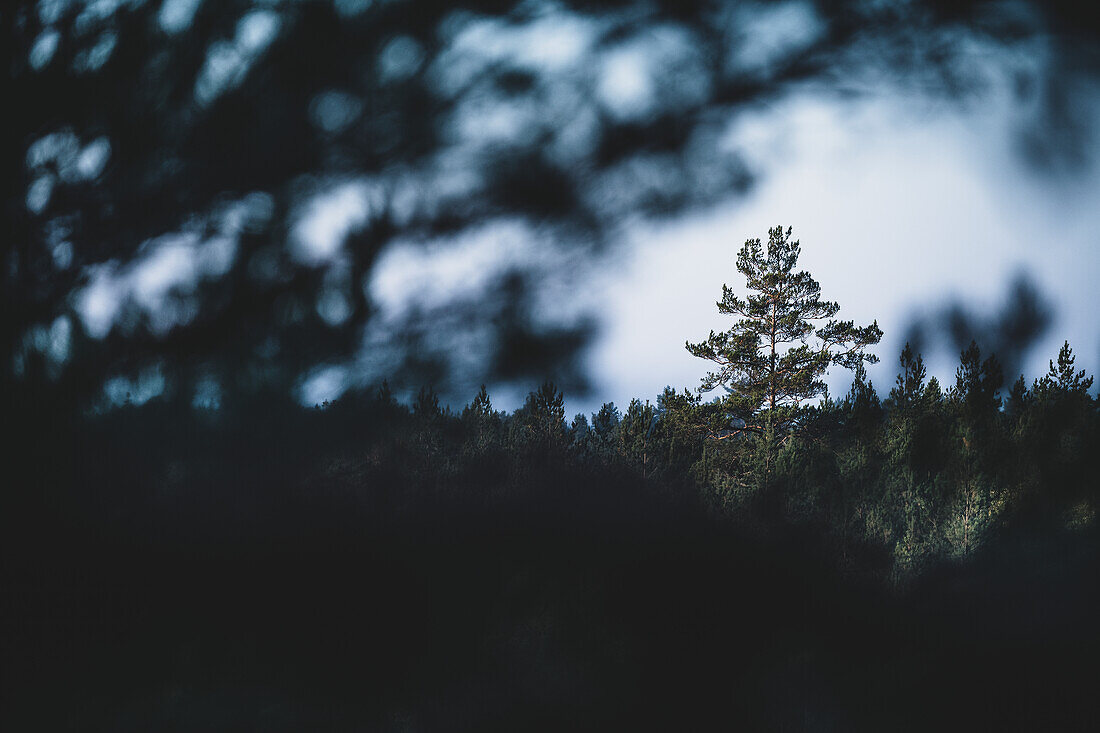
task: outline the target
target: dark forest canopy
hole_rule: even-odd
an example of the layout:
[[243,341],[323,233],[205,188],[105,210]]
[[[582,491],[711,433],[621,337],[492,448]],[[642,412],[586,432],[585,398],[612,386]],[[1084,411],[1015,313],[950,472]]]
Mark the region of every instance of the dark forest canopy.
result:
[[[485,387],[459,411],[442,404],[431,387],[422,388],[409,406],[396,400],[388,386],[305,409],[287,401],[265,400],[245,411],[195,410],[162,399],[87,416],[74,455],[42,473],[57,482],[73,471],[72,500],[95,502],[84,508],[138,518],[149,508],[138,497],[167,490],[185,504],[222,496],[248,504],[261,499],[222,485],[248,475],[261,494],[335,481],[353,502],[372,507],[362,518],[373,531],[389,532],[422,511],[463,517],[500,506],[534,516],[546,509],[542,502],[573,501],[566,488],[546,486],[547,496],[529,494],[540,471],[548,468],[594,479],[605,475],[642,482],[669,500],[695,505],[724,522],[750,527],[809,526],[817,529],[842,571],[903,585],[931,567],[972,556],[988,540],[1020,526],[1080,530],[1094,526],[1100,488],[1100,400],[1089,393],[1094,379],[1077,368],[1068,342],[1050,362],[1048,374],[1028,384],[1021,376],[1008,386],[995,355],[984,356],[975,343],[962,352],[953,384],[928,377],[921,357],[908,344],[899,358],[900,373],[887,395],[881,397],[860,368],[848,394],[803,407],[798,423],[775,423],[772,431],[751,431],[721,395],[707,402],[698,391],[666,389],[653,400],[633,399],[625,409],[608,402],[592,415],[567,416],[562,392],[549,381],[528,394],[524,404],[512,412],[497,410]],[[131,477],[129,490],[94,490],[120,470]],[[389,498],[375,493],[375,480],[391,485]],[[235,509],[228,518],[212,513],[205,521],[234,523]],[[322,507],[332,498],[325,489],[318,497]]]
[[[807,2],[777,6],[715,2],[270,2],[175,0],[23,0],[0,10],[6,89],[4,164],[0,363],[5,392],[50,389],[56,398],[86,406],[111,379],[152,380],[185,401],[215,385],[227,398],[267,390],[290,390],[319,367],[380,358],[409,383],[555,380],[580,387],[586,381],[577,359],[594,331],[589,320],[551,321],[532,307],[540,265],[521,266],[476,297],[366,333],[378,312],[365,285],[381,251],[396,241],[438,241],[500,221],[518,222],[548,247],[567,248],[577,260],[613,241],[616,228],[631,217],[668,217],[748,190],[757,173],[719,141],[736,115],[807,88],[841,97],[872,93],[882,83],[960,102],[980,93],[996,60],[1043,47],[1043,65],[1016,72],[1015,93],[1036,112],[1020,124],[1020,150],[1042,168],[1078,160],[1092,121],[1075,118],[1074,84],[1097,73],[1095,19],[1074,2]],[[352,200],[355,211],[322,242],[303,234],[302,224],[317,205],[336,195]],[[605,83],[622,61],[642,54],[646,77],[629,94]],[[483,346],[473,363],[455,361],[449,336],[472,332]],[[174,272],[155,287],[139,287],[136,273],[153,268]]]
[[961,354],[953,385],[928,377],[921,357],[907,345],[899,359],[901,371],[888,395],[882,399],[860,369],[848,394],[805,407],[799,423],[776,424],[774,432],[749,431],[724,397],[705,402],[698,393],[667,389],[652,402],[635,398],[624,411],[608,402],[597,413],[566,419],[561,392],[548,382],[529,394],[524,405],[511,413],[496,411],[485,388],[458,413],[441,407],[430,390],[422,390],[411,410],[397,403],[385,388],[371,397],[316,406],[336,424],[379,409],[388,410],[399,435],[428,452],[412,461],[445,486],[472,466],[496,464],[523,473],[525,463],[559,462],[582,470],[625,472],[673,492],[701,496],[712,512],[735,519],[819,526],[833,545],[838,558],[877,557],[876,564],[849,568],[902,582],[935,563],[971,556],[987,538],[1021,523],[1083,528],[1093,525],[1100,494],[1096,448],[1100,433],[1100,401],[1089,394],[1094,379],[1074,367],[1075,356],[1066,342],[1044,376],[1028,385],[1021,375],[1008,389],[998,361],[972,344]]

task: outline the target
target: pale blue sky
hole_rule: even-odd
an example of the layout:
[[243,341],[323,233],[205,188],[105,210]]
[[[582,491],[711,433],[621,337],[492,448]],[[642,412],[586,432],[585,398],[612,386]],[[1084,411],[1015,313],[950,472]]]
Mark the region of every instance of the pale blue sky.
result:
[[[841,302],[841,316],[865,323],[877,318],[886,335],[877,351],[883,361],[869,371],[881,392],[891,385],[905,327],[911,318],[953,296],[982,312],[1001,306],[1012,277],[1025,270],[1056,309],[1053,325],[1025,364],[1030,376],[1039,375],[1064,339],[1069,339],[1079,354],[1078,364],[1095,372],[1100,354],[1100,330],[1093,319],[1096,275],[1100,272],[1100,169],[1091,164],[1072,174],[1054,175],[1031,170],[1013,147],[1021,112],[995,90],[980,104],[962,107],[888,95],[845,102],[812,93],[792,97],[740,119],[728,139],[754,162],[762,177],[750,193],[686,218],[664,223],[640,222],[628,226],[602,266],[578,270],[551,261],[546,308],[589,308],[603,316],[602,330],[588,356],[593,393],[569,398],[570,412],[592,412],[605,400],[624,406],[634,396],[653,399],[665,385],[695,387],[708,365],[686,353],[683,342],[729,326],[714,308],[723,282],[744,291],[733,261],[745,238],[766,236],[770,225],[792,225],[804,248],[802,263],[822,284],[825,297]],[[375,297],[391,313],[462,288],[477,288],[488,271],[534,256],[556,256],[526,237],[522,228],[500,225],[451,247],[397,247],[384,257],[372,280]],[[932,374],[951,382],[956,364],[954,355],[928,354]],[[834,393],[846,391],[851,376],[841,369],[827,380]],[[498,391],[497,406],[514,407],[523,390]]]

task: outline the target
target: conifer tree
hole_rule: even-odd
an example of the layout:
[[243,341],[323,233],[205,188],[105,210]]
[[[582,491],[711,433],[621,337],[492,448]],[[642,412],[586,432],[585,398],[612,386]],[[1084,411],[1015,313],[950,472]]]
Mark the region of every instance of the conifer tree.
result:
[[1010,389],[1006,404],[1006,410],[1008,414],[1014,418],[1019,418],[1026,408],[1030,395],[1023,375],[1021,373]]
[[883,445],[885,463],[883,500],[886,510],[894,513],[895,534],[898,539],[894,549],[895,559],[901,568],[913,568],[930,548],[926,530],[936,507],[932,483],[922,469],[926,466],[925,455],[930,439],[927,403],[924,399],[926,370],[921,356],[913,351],[907,342],[899,358],[901,369],[888,400],[890,415],[884,426]]
[[1093,377],[1087,376],[1085,370],[1075,371],[1075,363],[1076,359],[1067,340],[1059,351],[1056,365],[1052,359],[1049,363],[1049,371],[1039,382],[1038,388],[1040,392],[1045,393],[1056,391],[1064,395],[1086,395],[1093,383]]
[[591,429],[587,418],[583,413],[579,413],[574,416],[568,431],[570,436],[572,449],[579,455],[586,455],[589,451],[589,441]]
[[907,408],[920,399],[924,388],[924,380],[927,374],[921,355],[913,352],[909,343],[907,342],[900,356],[901,372],[897,377],[895,386],[890,393],[890,399],[894,407],[903,409]]
[[1034,383],[1029,404],[1020,424],[1021,436],[1020,445],[1038,479],[1035,485],[1043,487],[1044,501],[1048,508],[1053,508],[1091,493],[1095,496],[1100,452],[1094,447],[1100,444],[1099,402],[1088,394],[1095,378],[1075,368],[1076,358],[1067,341],[1061,348],[1056,361],[1051,359],[1048,373]]
[[375,392],[375,401],[379,404],[386,407],[391,407],[397,403],[392,391],[387,380],[383,380]]
[[413,404],[413,411],[415,415],[431,420],[442,416],[442,410],[439,404],[438,396],[430,385],[421,388]]
[[593,414],[591,426],[592,430],[592,440],[597,451],[607,454],[613,450],[618,441],[618,433],[621,417],[619,410],[613,403],[609,402],[603,404],[598,412]]
[[466,407],[464,411],[464,417],[468,416],[478,421],[483,421],[493,416],[494,412],[485,384],[482,384],[478,393],[475,397],[471,404]]
[[635,398],[631,402],[619,425],[619,436],[622,450],[625,456],[639,467],[644,478],[649,475],[653,460],[651,449],[658,420],[657,409],[647,401],[643,404],[641,400]]
[[564,397],[553,382],[546,381],[537,390],[529,393],[523,409],[524,425],[530,438],[537,444],[541,444],[549,448],[559,444],[565,439],[565,420]]
[[728,285],[723,285],[722,299],[716,303],[720,313],[739,318],[729,330],[716,334],[713,330],[704,342],[685,344],[692,355],[714,362],[719,368],[703,378],[700,392],[722,387],[727,391],[723,407],[737,423],[736,433],[746,432],[760,437],[760,470],[763,488],[769,484],[776,447],[798,424],[808,403],[827,392],[823,376],[832,364],[855,370],[865,362],[874,363],[878,358],[864,349],[879,342],[883,333],[876,322],[863,328],[835,318],[840,308],[836,302],[822,300],[820,284],[806,271],[796,270],[801,247],[789,228],[770,228],[766,249],[759,239],[748,239],[738,254],[736,268],[745,278],[750,294],[741,299]]
[[990,416],[1001,407],[1001,399],[998,393],[1004,382],[1002,369],[994,354],[983,361],[979,347],[973,340],[967,349],[962,350],[959,366],[956,371],[955,396],[961,401],[966,417],[972,421],[979,421]]
[[722,299],[716,304],[720,313],[739,318],[727,332],[711,333],[704,342],[685,344],[689,352],[719,365],[702,380],[701,391],[725,388],[732,413],[746,422],[746,431],[762,433],[767,429],[762,418],[766,414],[778,431],[789,428],[799,417],[799,408],[825,393],[824,373],[832,364],[854,369],[863,362],[874,363],[879,359],[863,350],[879,342],[882,332],[876,322],[863,328],[834,318],[841,307],[835,302],[822,300],[820,286],[807,271],[795,271],[801,250],[800,242],[792,239],[792,228],[770,228],[766,250],[759,239],[747,240],[737,256],[737,270],[745,276],[750,295],[739,298],[730,287],[723,285]]
[[464,408],[462,415],[463,421],[469,426],[472,435],[471,448],[476,451],[483,452],[495,447],[499,444],[501,422],[500,415],[493,408],[486,386],[483,383],[473,401]]
[[960,365],[956,371],[956,383],[951,394],[953,407],[958,411],[952,425],[954,454],[953,477],[956,484],[956,507],[949,517],[947,529],[954,551],[961,556],[969,554],[980,542],[991,521],[999,482],[995,481],[996,473],[1004,464],[1006,446],[1000,429],[1000,409],[1002,402],[999,392],[1004,382],[1002,368],[994,355],[982,360],[979,346],[973,341],[960,354]]

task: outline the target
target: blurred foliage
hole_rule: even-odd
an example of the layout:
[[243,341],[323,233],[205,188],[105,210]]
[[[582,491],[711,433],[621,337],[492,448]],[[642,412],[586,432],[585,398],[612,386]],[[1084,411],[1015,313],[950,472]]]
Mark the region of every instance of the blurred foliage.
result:
[[107,391],[132,391],[139,380],[186,401],[217,392],[227,401],[268,390],[293,390],[323,369],[356,387],[355,370],[398,373],[408,388],[424,382],[458,386],[498,378],[515,382],[549,377],[581,387],[585,377],[575,362],[594,330],[582,317],[550,313],[533,294],[547,265],[536,257],[504,288],[491,278],[469,299],[383,324],[368,284],[380,254],[394,243],[442,242],[501,223],[515,223],[543,248],[562,249],[578,260],[613,240],[618,225],[637,217],[666,217],[745,191],[755,176],[727,135],[737,115],[800,89],[850,96],[890,85],[952,99],[964,99],[989,84],[991,58],[1011,69],[1028,49],[1046,49],[1043,63],[1016,69],[1016,94],[1036,111],[1026,134],[1033,159],[1051,160],[1089,131],[1072,104],[1076,81],[1096,71],[1096,23],[1074,3],[792,2],[777,5],[711,2],[356,1],[22,0],[0,11],[7,128],[0,155],[4,164],[0,359],[4,393],[49,388],[60,401],[85,407]]

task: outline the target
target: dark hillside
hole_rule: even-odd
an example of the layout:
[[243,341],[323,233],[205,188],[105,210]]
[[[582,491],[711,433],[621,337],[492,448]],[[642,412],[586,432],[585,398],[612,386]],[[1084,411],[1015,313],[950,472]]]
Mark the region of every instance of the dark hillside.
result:
[[1098,723],[1088,697],[1096,682],[1100,563],[1096,524],[1074,530],[1020,522],[1007,524],[964,560],[939,560],[898,586],[887,549],[868,544],[841,557],[835,531],[823,523],[716,509],[708,488],[671,470],[646,479],[627,461],[608,455],[581,455],[564,432],[548,445],[514,432],[523,415],[491,415],[497,438],[479,442],[472,416],[414,415],[398,404],[369,402],[305,411],[290,407],[242,420],[151,405],[126,409],[74,425],[73,483],[19,517],[5,514],[4,721],[11,730],[545,730],[584,729],[923,730],[966,726],[1090,730]]

